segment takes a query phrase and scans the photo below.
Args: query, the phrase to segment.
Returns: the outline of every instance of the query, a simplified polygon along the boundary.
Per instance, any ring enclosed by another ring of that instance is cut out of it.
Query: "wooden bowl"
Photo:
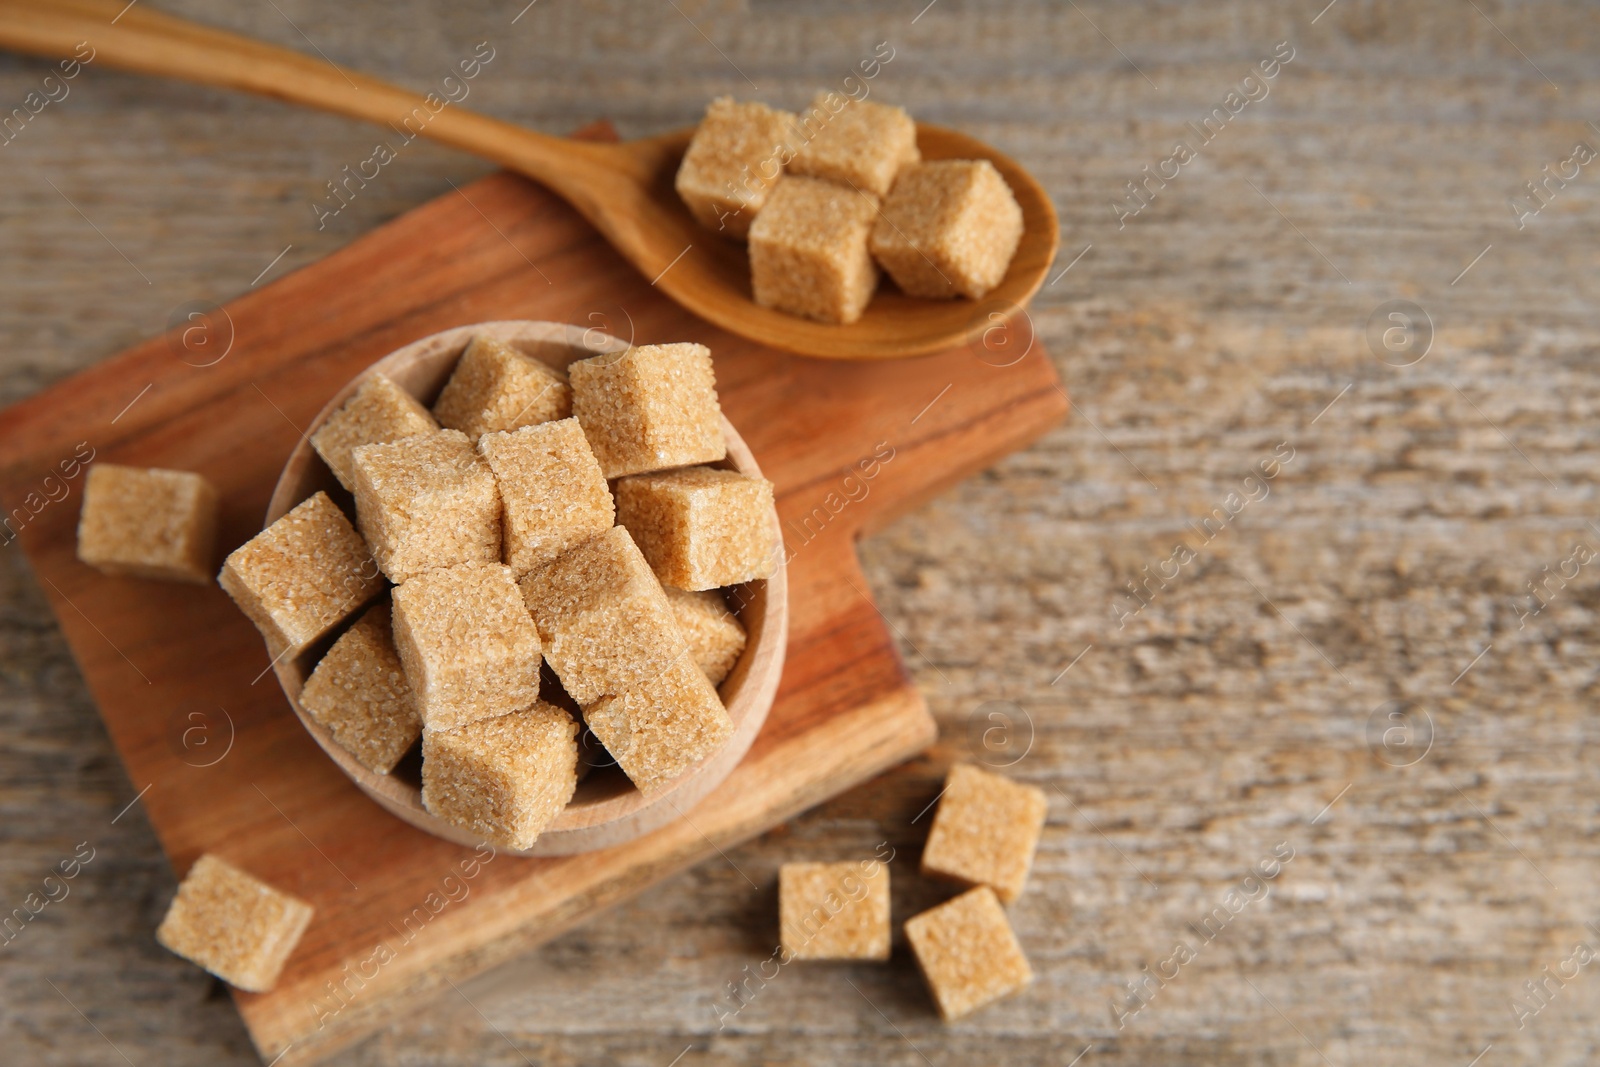
[[[719,690],[735,728],[725,746],[646,799],[615,766],[596,767],[578,786],[573,799],[529,850],[519,855],[564,855],[612,846],[635,838],[679,817],[721,783],[748,751],[772,706],[784,660],[787,637],[787,575],[781,560],[774,576],[738,587],[736,611],[748,632],[747,648]],[[627,344],[596,330],[549,322],[499,321],[460,327],[420,339],[379,360],[331,398],[290,456],[274,491],[265,521],[268,525],[318,490],[325,490],[354,519],[353,501],[309,444],[309,436],[350,396],[369,373],[382,372],[430,407],[471,338],[482,333],[507,342],[522,352],[563,370],[572,361],[601,353],[626,351]],[[373,800],[404,821],[437,836],[471,847],[481,838],[424,810],[420,798],[420,760],[416,748],[388,775],[375,774],[360,764],[302,709],[298,698],[305,679],[339,633],[359,616],[359,612],[296,659],[283,661],[274,668],[285,695],[307,730],[348,777]],[[760,476],[755,459],[733,426],[722,419],[729,455],[718,466]],[[775,510],[771,517],[775,533],[781,534]]]

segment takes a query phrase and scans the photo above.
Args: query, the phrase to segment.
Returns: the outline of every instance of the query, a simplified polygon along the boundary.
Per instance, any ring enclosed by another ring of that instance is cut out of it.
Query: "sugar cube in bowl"
[[[616,766],[600,767],[582,777],[571,800],[525,851],[501,846],[503,852],[530,855],[564,855],[607,847],[630,840],[676,819],[725,780],[752,745],[776,694],[787,637],[787,589],[781,549],[770,577],[744,582],[728,590],[728,606],[747,632],[745,647],[716,689],[734,727],[724,743],[670,782],[643,792]],[[561,373],[577,360],[627,351],[628,345],[590,329],[548,322],[500,321],[460,327],[422,338],[382,358],[334,395],[288,460],[272,498],[264,527],[316,493],[325,492],[356,518],[352,496],[308,441],[372,375],[383,375],[428,408],[434,406],[464,351],[475,338],[493,339]],[[414,753],[385,775],[373,771],[341,746],[319,719],[308,714],[299,701],[302,687],[335,635],[331,633],[295,655],[282,657],[274,667],[282,688],[306,728],[347,776],[380,806],[423,831],[466,845],[478,845],[480,836],[424,809],[420,768]],[[760,479],[759,466],[735,428],[720,417],[727,455],[705,465]],[[782,546],[775,509],[769,512],[773,543]]]

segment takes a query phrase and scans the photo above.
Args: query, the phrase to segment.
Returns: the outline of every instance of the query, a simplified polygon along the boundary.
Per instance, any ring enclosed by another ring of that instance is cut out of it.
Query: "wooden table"
[[[1518,1014],[1513,999],[1590,944],[1600,795],[1590,723],[1600,565],[1594,467],[1600,304],[1593,252],[1600,160],[1547,185],[1537,214],[1523,186],[1600,140],[1600,37],[1591,8],[1550,2],[1305,3],[1125,4],[738,5],[469,5],[281,2],[241,11],[162,5],[427,89],[484,39],[496,50],[469,101],[496,115],[557,131],[609,114],[629,134],[682,125],[716,92],[798,104],[890,43],[872,93],[993,141],[1044,179],[1063,214],[1063,256],[1031,314],[1078,402],[1067,427],[867,542],[867,575],[944,730],[934,756],[886,776],[477,981],[338,1059],[339,1063],[969,1063],[1129,1064],[1584,1063],[1600,1040],[1600,982],[1587,967]],[[488,169],[430,145],[412,145],[319,231],[313,209],[330,181],[371,154],[372,132],[330,117],[90,67],[0,151],[6,194],[0,258],[0,401],[10,402],[167,326],[174,309],[231,298]],[[255,1062],[227,996],[150,939],[174,883],[20,553],[0,549],[0,904],[14,908],[84,841],[95,857],[23,935],[0,948],[0,1060],[45,1064]],[[937,1023],[901,939],[888,966],[787,967],[719,1031],[718,998],[772,952],[777,864],[896,848],[894,908],[901,919],[947,895],[916,878],[915,859],[944,766],[975,757],[1048,789],[1052,809],[1031,885],[1011,914],[1039,977],[1032,990],[952,1028]],[[47,66],[0,57],[0,112],[22,103]],[[1272,80],[1238,86],[1283,40],[1295,51]],[[1169,978],[1132,1003],[1126,991],[1145,966]],[[1294,857],[1271,879],[1247,881],[1275,848]],[[1180,138],[1195,158],[1167,165]]]

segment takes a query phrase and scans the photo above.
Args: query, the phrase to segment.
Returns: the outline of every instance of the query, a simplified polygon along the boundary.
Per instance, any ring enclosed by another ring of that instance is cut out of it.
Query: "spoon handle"
[[[125,0],[0,0],[0,47],[54,59],[70,58],[81,43],[91,47],[94,64],[264,95],[383,125],[405,140],[418,134],[517,170],[545,184],[589,214],[592,182],[615,178],[615,168],[626,161],[607,146],[582,144],[546,136],[468,110],[446,100],[447,86],[425,97],[333,63],[177,18]],[[453,84],[468,84],[458,75]]]

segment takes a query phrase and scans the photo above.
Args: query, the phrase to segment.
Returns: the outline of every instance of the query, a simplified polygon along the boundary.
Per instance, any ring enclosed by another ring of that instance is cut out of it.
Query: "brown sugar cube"
[[[348,490],[353,490],[353,449],[361,445],[391,442],[402,438],[435,432],[439,427],[423,405],[388,377],[374,372],[367,376],[354,394],[311,435],[310,442],[340,483]]]
[[[573,392],[573,411],[607,479],[632,474],[721,460],[726,452],[710,350],[699,344],[677,343],[641,346],[574,362],[569,368]]]
[[[765,479],[705,466],[629,477],[617,482],[617,520],[626,527],[663,584],[687,590],[706,590],[772,576],[777,564],[778,537],[772,523],[773,485]]]
[[[792,174],[824,179],[882,197],[888,194],[901,168],[920,161],[915,123],[902,108],[858,101],[837,93],[819,93],[801,119],[802,142],[788,168]]]
[[[641,793],[649,793],[659,789],[720,748],[732,733],[732,722],[711,683],[684,649],[679,656],[620,694],[604,696],[583,708],[585,722]]]
[[[449,729],[530,706],[539,695],[541,641],[508,568],[497,564],[464,564],[425,572],[396,587],[393,593],[393,633],[397,650],[425,728]]]
[[[384,574],[397,583],[431,569],[472,562],[499,562],[501,549],[500,502],[494,475],[478,456],[466,435],[454,429],[384,443],[361,446],[354,450],[354,493],[359,523]]]
[[[989,885],[1006,904],[1015,900],[1022,891],[1046,815],[1047,801],[1043,791],[967,764],[952,765],[923,853],[921,867],[923,874],[967,885]]]
[[[107,574],[209,584],[214,559],[218,500],[215,489],[199,474],[183,471],[139,468],[99,463],[89,467],[77,535],[77,558]]]
[[[571,799],[577,782],[577,724],[567,711],[541,701],[525,709],[446,730],[428,728],[423,734],[422,801],[427,811],[502,846],[523,851],[531,846]]]
[[[262,633],[275,660],[284,656],[295,656],[381,591],[385,583],[365,542],[326,493],[319,492],[296,506],[227,557],[217,581]]]
[[[906,936],[944,1020],[953,1021],[999,998],[1023,989],[1034,977],[996,894],[984,885],[913,917],[905,923]]]
[[[858,862],[822,863],[812,862],[784,863],[779,870],[780,943],[785,957],[805,960],[889,959],[891,946],[890,921],[889,867],[875,859]]]
[[[313,915],[312,907],[300,899],[275,888],[211,854],[203,854],[190,868],[155,934],[160,944],[241,990],[260,993],[271,990]]]
[[[462,431],[473,440],[486,433],[513,430],[520,427],[566,418],[571,412],[571,389],[562,374],[540,361],[524,355],[502,341],[479,335],[469,343],[432,410],[442,426]]]
[[[714,99],[694,134],[677,173],[674,185],[693,216],[704,226],[733,238],[743,238],[766,200],[798,138],[795,115],[755,102],[736,103],[731,97]]]
[[[948,160],[918,164],[901,174],[883,208],[871,235],[871,254],[907,295],[929,298],[965,297],[979,299],[1003,280],[1023,232],[1022,211],[1005,180],[989,161]]]
[[[584,707],[606,695],[638,690],[680,657],[693,664],[662,587],[625,528],[615,526],[531,572],[520,582],[525,604],[537,625],[545,656],[568,694]]]
[[[858,320],[874,293],[879,273],[867,247],[877,213],[877,203],[871,196],[827,181],[791,176],[781,180],[748,234],[753,293],[756,304],[828,323],[847,324]]]
[[[349,630],[342,634],[314,669],[301,691],[299,702],[310,717],[329,731],[335,741],[373,773],[388,774],[421,734],[421,720],[392,636],[389,604],[373,605]]]
[[[477,446],[496,478],[502,504],[503,558],[518,577],[615,524],[614,501],[600,467],[576,419],[566,418],[508,432],[485,433]]]
[[[691,657],[713,685],[719,685],[732,670],[746,646],[747,633],[742,623],[727,607],[722,595],[715,590],[692,592],[669,587],[663,587],[680,631],[688,643]]]

